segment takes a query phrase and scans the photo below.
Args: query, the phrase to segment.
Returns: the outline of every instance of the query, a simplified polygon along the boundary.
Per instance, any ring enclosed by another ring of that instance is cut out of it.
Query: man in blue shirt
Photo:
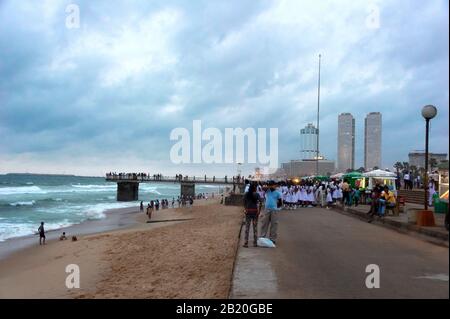
[[[268,189],[265,194],[265,210],[264,214],[262,218],[261,232],[261,236],[266,238],[270,225],[270,231],[269,238],[275,245],[277,238],[278,214],[279,209],[282,205],[281,193],[276,189],[277,185],[274,183],[270,183]],[[279,200],[281,205],[278,204]]]

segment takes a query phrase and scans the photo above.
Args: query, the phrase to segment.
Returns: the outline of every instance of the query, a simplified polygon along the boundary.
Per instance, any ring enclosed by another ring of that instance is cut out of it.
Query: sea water
[[[46,230],[58,229],[89,220],[105,218],[105,211],[111,209],[138,206],[141,200],[145,202],[156,199],[168,199],[170,204],[172,198],[177,199],[180,193],[180,185],[167,183],[141,183],[139,187],[139,200],[132,202],[116,202],[116,182],[107,182],[101,177],[84,177],[64,175],[5,174],[0,176],[0,242],[10,238],[34,234],[37,230],[41,221],[45,222]],[[196,185],[196,193],[217,193],[220,189],[214,185]]]

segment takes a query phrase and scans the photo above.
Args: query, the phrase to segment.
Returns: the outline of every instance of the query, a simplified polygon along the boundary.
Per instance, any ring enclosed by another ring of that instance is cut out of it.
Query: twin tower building
[[[339,172],[344,172],[349,169],[353,170],[356,169],[355,164],[355,120],[351,113],[341,113],[338,118],[337,162],[336,170]],[[364,142],[364,168],[368,171],[377,167],[381,169],[382,159],[381,147],[382,143],[382,115],[378,112],[371,112],[365,117]],[[313,124],[309,124],[301,130],[301,155],[304,160],[311,160],[317,158],[317,138],[318,130]]]

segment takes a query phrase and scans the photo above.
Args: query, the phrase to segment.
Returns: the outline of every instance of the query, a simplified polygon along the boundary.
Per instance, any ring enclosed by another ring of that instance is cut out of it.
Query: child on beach
[[[67,239],[66,234],[67,233],[63,232],[59,239],[61,241],[66,240]]]

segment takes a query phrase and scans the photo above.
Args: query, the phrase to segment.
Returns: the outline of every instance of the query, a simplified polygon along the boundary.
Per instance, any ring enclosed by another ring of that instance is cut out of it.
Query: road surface
[[[277,248],[239,248],[230,298],[418,298],[449,298],[449,249],[379,226],[371,224],[335,211],[316,208],[303,208],[298,210],[279,212],[280,221]],[[371,264],[377,265],[380,270],[380,288],[366,288],[366,267]]]

